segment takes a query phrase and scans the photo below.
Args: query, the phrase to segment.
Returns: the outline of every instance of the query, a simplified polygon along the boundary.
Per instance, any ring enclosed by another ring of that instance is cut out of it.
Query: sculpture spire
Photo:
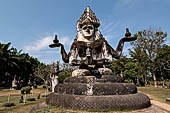
[[[100,21],[96,18],[95,13],[91,10],[90,6],[87,6],[84,12],[81,16],[79,20],[78,19],[78,23],[80,26],[86,23],[91,23],[97,26],[98,28],[100,25]]]

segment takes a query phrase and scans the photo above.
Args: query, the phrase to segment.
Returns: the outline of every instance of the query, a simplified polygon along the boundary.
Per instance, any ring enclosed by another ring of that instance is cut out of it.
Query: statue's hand
[[[127,42],[134,41],[138,38],[135,37],[125,37],[121,39],[123,42]]]
[[[130,33],[128,28],[126,28],[126,30],[125,37],[121,39],[123,42],[127,42],[134,41],[138,38],[136,37],[131,37],[131,33]]]
[[[50,44],[49,46],[50,48],[59,47],[64,46],[60,43],[53,43],[55,44]]]

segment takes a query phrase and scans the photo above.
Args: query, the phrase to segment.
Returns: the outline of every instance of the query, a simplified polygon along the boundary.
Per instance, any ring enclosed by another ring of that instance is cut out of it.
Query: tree
[[[129,59],[127,63],[125,65],[125,69],[123,73],[125,75],[125,79],[129,81],[131,81],[132,80],[134,84],[140,85],[139,84],[139,78],[140,80],[139,76],[140,77],[138,73],[137,64],[138,66],[137,62],[133,62],[132,59]]]
[[[46,65],[44,64],[38,66],[34,71],[34,75],[39,78],[41,78],[44,82],[47,88],[52,90],[53,93],[54,91],[54,89],[56,85],[57,85],[59,81],[58,80],[58,74],[64,70],[65,68],[66,70],[66,66],[65,64],[63,69],[59,69],[60,64],[58,60],[55,64],[55,62],[51,64]]]
[[[44,64],[39,65],[37,68],[34,69],[34,75],[39,78],[43,80],[46,86],[47,87],[48,87],[48,83],[50,79],[50,68]]]
[[[113,64],[106,66],[111,69],[112,69],[113,75],[118,75],[122,77],[123,77],[123,73],[125,70],[125,64],[127,63],[127,59],[129,59],[124,56],[121,56],[120,59],[116,59],[111,63]]]
[[[170,79],[170,46],[166,45],[162,48],[161,48],[157,55],[157,56],[155,60],[156,64],[156,76],[160,77],[159,78],[163,77],[163,79]]]
[[[133,59],[134,63],[135,61],[137,65],[136,64],[137,68],[138,74],[137,76],[141,78],[145,86],[147,84],[147,80],[146,80],[148,72],[148,67],[147,69],[148,64],[146,55],[147,55],[145,50],[141,49],[141,47],[139,46],[133,49],[135,50],[133,51],[130,50],[130,54]]]
[[[23,85],[27,85],[28,82],[30,78],[30,74],[31,76],[33,73],[33,69],[37,67],[40,63],[37,59],[30,56],[26,53],[20,53],[23,51],[17,51],[17,49],[12,47],[11,49],[10,47],[11,43],[4,44],[0,43],[0,83],[2,83],[4,84],[0,84],[1,85],[10,87],[12,84],[12,80],[14,80],[15,79],[20,86],[21,88]]]
[[[156,74],[156,70],[155,68],[156,64],[155,59],[159,50],[163,47],[164,42],[167,36],[167,33],[162,32],[162,29],[154,30],[151,28],[149,28],[149,29],[141,31],[140,31],[136,34],[133,36],[137,37],[137,40],[131,43],[132,46],[135,51],[130,51],[131,57],[134,58],[138,59],[139,63],[144,62],[142,65],[143,68],[148,70],[147,74],[151,74],[152,77],[154,82],[155,86],[157,85],[157,78],[155,72]],[[136,53],[139,51],[140,51],[140,53]],[[139,54],[142,54],[140,57]]]

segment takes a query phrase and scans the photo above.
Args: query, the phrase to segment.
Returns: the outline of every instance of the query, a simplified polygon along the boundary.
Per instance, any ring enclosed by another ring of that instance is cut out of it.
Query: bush
[[[46,85],[44,84],[40,86],[45,89],[46,87]]]
[[[64,79],[71,76],[71,71],[64,71],[66,72],[61,72],[58,77],[59,83],[63,83]]]
[[[5,107],[9,107],[14,106],[16,105],[13,103],[6,103],[1,106]]]
[[[31,93],[29,92],[33,89],[29,86],[25,87],[22,88],[26,94]]]
[[[27,101],[36,101],[36,99],[34,98],[28,98]]]
[[[133,80],[131,79],[125,79],[124,82],[127,83],[133,83]]]

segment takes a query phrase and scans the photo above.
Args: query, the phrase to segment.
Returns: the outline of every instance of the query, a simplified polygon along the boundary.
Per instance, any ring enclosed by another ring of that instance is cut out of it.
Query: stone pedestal
[[[47,96],[46,103],[49,105],[54,105],[72,109],[93,110],[98,110],[102,111],[109,110],[123,110],[127,109],[129,110],[140,109],[145,108],[150,106],[150,99],[145,94],[139,93],[137,91],[137,87],[133,84],[127,83],[123,83],[123,78],[111,75],[109,74],[113,73],[108,69],[101,68],[100,70],[99,68],[99,72],[102,73],[102,78],[98,79],[94,76],[84,76],[86,72],[87,72],[87,75],[90,75],[86,70],[82,75],[78,75],[70,77],[65,79],[63,84],[59,84],[55,87],[55,91],[49,95]],[[78,69],[77,72],[79,71]]]

